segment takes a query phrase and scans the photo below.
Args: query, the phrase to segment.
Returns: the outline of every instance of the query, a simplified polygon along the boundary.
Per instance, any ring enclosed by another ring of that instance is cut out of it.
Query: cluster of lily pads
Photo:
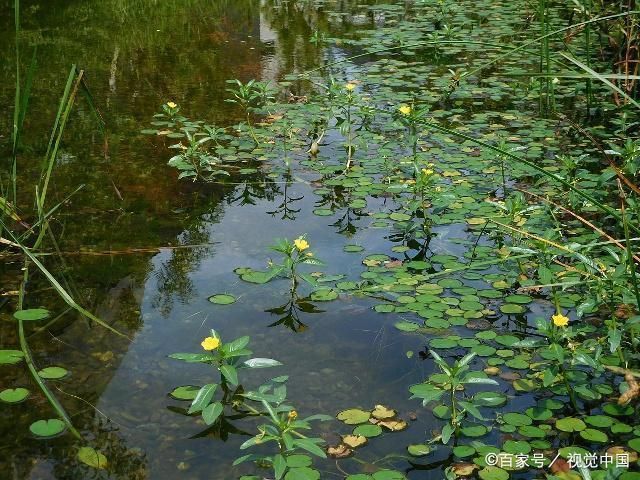
[[[520,49],[516,57],[496,54],[488,39],[519,45],[520,5],[500,3],[501,21],[491,22],[445,1],[433,6],[424,2],[409,12],[377,4],[370,10],[389,16],[384,28],[360,31],[340,44],[370,54],[365,64],[339,63],[303,76],[290,76],[269,94],[259,94],[254,83],[235,82],[234,101],[239,102],[248,121],[228,128],[228,143],[244,152],[224,161],[225,147],[216,147],[223,164],[245,175],[248,185],[255,168],[263,169],[269,178],[291,182],[294,176],[312,179],[316,201],[312,213],[331,222],[329,226],[345,237],[344,251],[361,257],[362,271],[356,276],[296,271],[299,262],[319,266],[292,241],[281,241],[277,249],[284,257],[282,264],[271,261],[266,271],[242,266],[235,270],[242,280],[262,284],[282,276],[291,279],[294,292],[299,278],[312,287],[308,301],[325,301],[352,295],[370,297],[375,311],[392,315],[395,328],[429,347],[419,353],[441,369],[408,390],[442,422],[437,436],[427,434],[423,444],[410,446],[408,453],[428,459],[433,450],[451,449],[452,463],[442,471],[446,478],[477,476],[484,480],[504,479],[527,470],[527,478],[638,478],[638,472],[610,465],[589,470],[566,463],[577,452],[624,452],[636,467],[640,430],[633,418],[638,394],[638,280],[635,250],[639,210],[634,187],[615,195],[609,187],[615,175],[633,184],[637,179],[638,141],[628,137],[626,125],[638,120],[638,112],[624,106],[625,124],[611,118],[604,148],[593,140],[604,136],[600,125],[588,123],[578,129],[567,117],[546,118],[535,115],[543,91],[546,110],[573,100],[576,109],[585,107],[584,84],[559,73],[552,90],[544,78],[524,76],[539,67],[538,53]],[[328,453],[345,458],[380,432],[380,418],[365,410],[352,409],[339,413],[338,419],[358,426]],[[350,240],[358,229],[378,230],[390,243],[386,252],[375,252]],[[486,463],[488,456],[542,455],[541,466],[503,466]],[[603,85],[588,83],[603,112],[615,109]],[[183,126],[165,124],[155,135],[188,138]],[[551,6],[548,29],[561,28],[561,6]],[[390,478],[401,473],[352,474],[348,479]],[[228,293],[211,297],[214,303],[228,303]],[[477,390],[477,385],[494,385],[493,390]],[[590,132],[578,139],[573,130]],[[498,57],[500,66],[486,70]]]

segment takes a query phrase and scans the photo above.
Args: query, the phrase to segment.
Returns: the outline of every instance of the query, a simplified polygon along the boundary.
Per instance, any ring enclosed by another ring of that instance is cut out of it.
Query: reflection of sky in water
[[[389,321],[391,317],[372,312],[370,301],[346,296],[334,302],[316,304],[324,313],[299,315],[310,328],[299,335],[283,327],[265,328],[277,318],[263,311],[285,303],[288,295],[289,280],[278,280],[266,285],[255,285],[240,281],[233,271],[238,265],[264,269],[269,254],[267,247],[275,237],[293,238],[306,232],[314,254],[328,263],[322,270],[328,274],[342,272],[355,277],[362,269],[362,254],[344,253],[331,228],[326,228],[332,218],[312,215],[314,196],[306,187],[294,187],[296,196],[307,194],[298,204],[303,222],[282,222],[271,218],[266,212],[273,208],[273,203],[259,200],[255,206],[228,206],[219,224],[205,224],[216,253],[202,259],[197,269],[188,275],[194,287],[193,296],[188,303],[175,302],[168,316],[163,316],[153,305],[157,289],[156,271],[169,261],[173,252],[164,251],[153,258],[154,271],[149,275],[141,308],[144,324],[100,400],[98,408],[116,421],[131,426],[121,432],[132,440],[128,444],[145,449],[152,475],[169,474],[180,461],[190,461],[184,450],[215,457],[216,464],[228,465],[241,439],[236,438],[224,445],[212,439],[188,440],[184,438],[199,432],[198,422],[168,411],[165,406],[179,403],[167,398],[166,394],[173,388],[183,384],[207,382],[207,369],[197,365],[186,364],[166,358],[169,354],[181,351],[200,351],[199,343],[211,327],[217,329],[226,340],[243,335],[251,335],[254,355],[274,358],[284,362],[284,367],[249,373],[247,386],[257,386],[256,382],[285,373],[290,376],[289,386],[290,398],[303,415],[324,412],[332,414],[342,409],[357,406],[367,408],[379,403],[388,404],[405,412],[419,408],[419,401],[408,402],[407,386],[423,377],[421,360],[406,358],[405,351],[423,348],[420,338],[397,335]],[[387,244],[377,232],[368,230],[343,242],[364,244],[367,253],[384,251]],[[209,294],[227,292],[239,297],[238,303],[229,306],[214,306],[206,300]],[[405,433],[389,435],[389,442],[396,435],[422,437],[426,425],[418,421]],[[238,424],[251,430],[252,421],[243,421]],[[384,438],[372,443],[385,444]],[[164,441],[165,436],[175,440]]]

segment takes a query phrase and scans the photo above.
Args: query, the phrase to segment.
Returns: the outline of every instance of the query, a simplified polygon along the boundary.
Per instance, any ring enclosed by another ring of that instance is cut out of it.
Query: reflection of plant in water
[[[289,196],[289,188],[292,182],[291,172],[287,171],[284,176],[284,185],[282,191],[282,202],[277,206],[275,210],[269,211],[267,213],[273,216],[280,215],[280,219],[285,220],[295,220],[296,214],[300,212],[301,208],[295,209],[290,206],[292,204],[303,199],[304,195],[296,197]]]
[[[448,422],[442,429],[439,437],[433,441],[439,440],[446,445],[454,435],[458,434],[464,421],[470,416],[482,421],[486,420],[482,415],[478,407],[489,405],[486,395],[481,397],[465,395],[465,386],[482,384],[493,385],[499,385],[496,381],[487,377],[483,372],[470,371],[470,363],[476,355],[476,353],[467,354],[461,359],[450,365],[431,349],[430,354],[440,369],[442,373],[431,375],[426,382],[412,386],[409,390],[413,394],[411,398],[421,398],[424,406],[433,401],[438,401],[447,395],[448,407],[448,413],[442,413],[441,417],[447,418]],[[497,399],[502,397],[496,396]]]
[[[200,264],[204,258],[212,253],[212,247],[206,245],[210,242],[210,233],[207,227],[208,223],[199,216],[177,239],[177,243],[185,247],[170,250],[169,257],[160,264],[155,274],[157,283],[156,291],[153,301],[154,307],[158,308],[163,315],[169,315],[175,297],[186,303],[194,293],[194,286],[189,274]],[[215,221],[221,212],[220,208],[208,214],[208,221]],[[161,254],[160,258],[165,255]]]
[[[299,317],[300,312],[310,314],[325,312],[319,309],[306,298],[299,297],[295,288],[290,290],[290,296],[287,301],[283,305],[265,310],[265,312],[280,316],[278,320],[268,325],[270,327],[282,325],[290,329],[295,332],[302,332],[307,329],[307,325],[302,322]]]

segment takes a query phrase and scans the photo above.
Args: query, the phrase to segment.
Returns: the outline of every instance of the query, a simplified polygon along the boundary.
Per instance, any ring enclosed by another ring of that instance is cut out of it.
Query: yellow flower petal
[[[221,342],[218,338],[214,337],[206,337],[201,343],[202,346],[204,350],[210,351],[214,350],[219,347]]]
[[[309,244],[304,238],[300,237],[294,240],[294,244],[298,251],[303,251],[309,248]]]
[[[347,91],[351,91],[355,90],[356,86],[355,83],[350,83],[352,82],[345,84],[345,88]]]
[[[176,108],[177,106],[177,104],[171,101],[169,102],[167,102],[167,106],[172,109]]]
[[[403,115],[408,115],[410,114],[412,110],[410,106],[406,105],[401,105],[399,108],[400,113]]]
[[[552,316],[552,320],[555,326],[562,327],[567,327],[567,326],[569,322],[569,318],[560,313],[557,314]]]

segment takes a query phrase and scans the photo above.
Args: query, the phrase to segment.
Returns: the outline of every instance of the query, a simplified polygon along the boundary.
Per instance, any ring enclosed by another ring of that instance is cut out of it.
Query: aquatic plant
[[[449,421],[443,426],[438,440],[446,445],[458,433],[468,415],[480,421],[486,421],[478,407],[486,406],[496,402],[502,403],[502,396],[466,396],[464,390],[465,385],[499,385],[496,381],[487,377],[483,372],[475,372],[470,370],[470,363],[477,354],[473,352],[466,355],[461,359],[456,361],[451,365],[447,364],[442,357],[432,350],[428,352],[442,372],[432,375],[423,383],[414,385],[409,389],[412,394],[412,398],[422,399],[423,406],[427,406],[431,401],[439,401],[448,394],[448,412],[445,416]]]
[[[203,339],[201,345],[206,353],[177,353],[169,355],[170,358],[189,363],[200,363],[210,365],[219,372],[219,377],[213,382],[197,387],[190,385],[186,385],[175,388],[170,394],[173,398],[180,400],[192,400],[187,414],[200,413],[205,424],[209,426],[215,423],[223,413],[226,406],[231,406],[238,411],[243,405],[235,403],[244,390],[240,385],[240,375],[244,369],[268,368],[283,365],[276,360],[265,358],[250,358],[253,352],[246,348],[251,340],[247,335],[224,343],[218,332],[212,329],[209,336]],[[215,401],[215,394],[219,387],[222,394],[221,399]]]

